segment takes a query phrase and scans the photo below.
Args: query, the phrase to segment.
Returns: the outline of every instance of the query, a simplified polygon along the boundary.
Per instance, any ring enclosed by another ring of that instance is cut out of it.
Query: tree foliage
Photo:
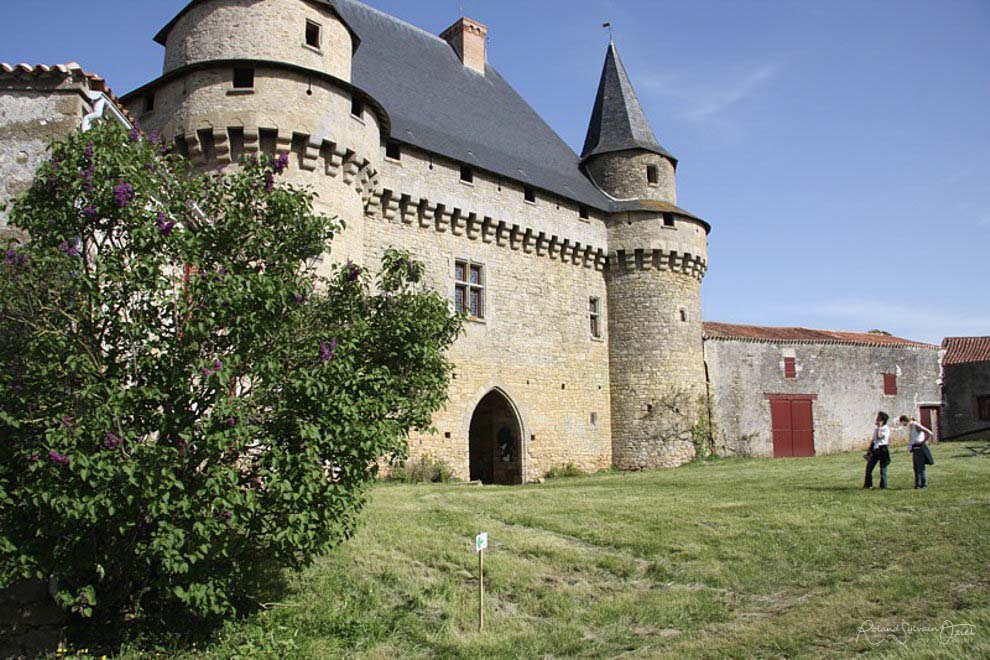
[[[443,296],[423,289],[423,267],[401,252],[387,250],[376,278],[350,262],[322,278],[316,268],[340,223],[312,211],[313,193],[279,181],[290,157],[249,157],[236,172],[192,176],[183,161],[137,133],[106,125],[56,143],[29,191],[10,207],[11,224],[27,232],[31,240],[5,249],[0,275],[0,587],[20,577],[55,578],[60,603],[80,614],[115,616],[153,607],[175,607],[203,616],[233,612],[251,594],[264,568],[298,567],[351,534],[376,462],[388,455],[404,455],[408,431],[425,428],[445,400],[450,367],[444,354],[461,329]]]

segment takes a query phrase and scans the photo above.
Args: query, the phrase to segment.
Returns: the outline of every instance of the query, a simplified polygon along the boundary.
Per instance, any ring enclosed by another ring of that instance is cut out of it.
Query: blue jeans
[[[872,487],[873,479],[872,479],[874,467],[879,464],[880,468],[880,488],[884,489],[887,488],[887,472],[890,462],[889,449],[885,446],[881,446],[874,450],[871,454],[866,467],[864,487],[868,488]]]

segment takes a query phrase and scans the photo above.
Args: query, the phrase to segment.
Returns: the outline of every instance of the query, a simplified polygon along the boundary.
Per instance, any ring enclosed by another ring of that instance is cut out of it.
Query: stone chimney
[[[474,70],[484,75],[486,62],[486,44],[487,26],[481,24],[465,17],[463,17],[441,33],[440,37],[448,42],[455,51],[465,66]]]

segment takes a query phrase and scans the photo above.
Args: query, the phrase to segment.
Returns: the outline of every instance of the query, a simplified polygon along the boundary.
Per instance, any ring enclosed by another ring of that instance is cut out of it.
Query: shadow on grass
[[[116,656],[125,645],[141,652],[170,655],[181,653],[195,653],[209,646],[223,626],[232,619],[242,619],[252,616],[264,608],[264,604],[281,601],[289,589],[284,571],[259,566],[252,593],[236,602],[237,616],[205,618],[193,615],[173,603],[157,602],[143,602],[141,614],[130,621],[120,618],[88,619],[72,616],[66,631],[66,638],[71,648],[84,648],[95,657]]]

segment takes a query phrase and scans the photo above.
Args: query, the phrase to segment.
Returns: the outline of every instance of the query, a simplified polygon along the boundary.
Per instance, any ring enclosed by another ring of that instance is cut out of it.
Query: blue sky
[[[490,61],[576,150],[583,142],[608,39],[600,23],[612,21],[618,48],[661,143],[679,158],[679,204],[712,222],[710,269],[703,290],[707,320],[850,330],[884,329],[908,338],[937,342],[945,335],[990,334],[990,7],[988,0],[672,1],[636,0],[370,0],[370,4],[437,34],[462,12],[490,26]],[[160,73],[163,50],[150,39],[187,1],[101,0],[97,2],[35,0],[0,22],[0,61],[50,64],[74,60],[105,77],[118,94],[131,90]]]

